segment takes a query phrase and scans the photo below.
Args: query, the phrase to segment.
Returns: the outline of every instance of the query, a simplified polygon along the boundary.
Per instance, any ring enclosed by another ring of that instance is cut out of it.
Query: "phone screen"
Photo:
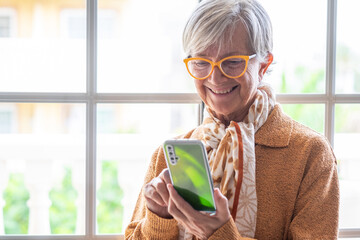
[[[197,210],[201,211],[212,212],[216,211],[213,195],[213,184],[210,172],[206,153],[203,144],[198,140],[169,140],[164,143],[164,150],[173,185],[179,194]]]

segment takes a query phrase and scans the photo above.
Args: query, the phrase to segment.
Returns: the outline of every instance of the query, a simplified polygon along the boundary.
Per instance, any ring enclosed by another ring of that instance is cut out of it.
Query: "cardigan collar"
[[[256,132],[255,137],[255,144],[262,145],[270,147],[285,147],[289,145],[289,143],[293,127],[293,121],[288,115],[284,114],[279,104],[276,104],[273,110],[269,116],[267,120],[260,129]]]

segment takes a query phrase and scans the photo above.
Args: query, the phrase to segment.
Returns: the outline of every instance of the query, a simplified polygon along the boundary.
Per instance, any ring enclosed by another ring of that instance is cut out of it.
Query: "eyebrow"
[[[231,52],[229,53],[228,53],[220,57],[220,59],[226,58],[226,57],[238,55],[242,55],[247,56],[252,54],[242,54],[238,52]],[[204,54],[194,54],[199,57],[207,58],[210,57]],[[190,55],[189,54],[188,58],[193,57],[195,57]]]

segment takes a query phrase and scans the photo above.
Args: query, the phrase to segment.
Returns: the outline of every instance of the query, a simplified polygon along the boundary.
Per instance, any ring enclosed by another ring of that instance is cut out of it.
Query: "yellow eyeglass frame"
[[[187,70],[192,77],[199,80],[203,80],[207,78],[213,73],[215,65],[216,66],[217,66],[223,75],[224,75],[229,78],[238,78],[240,77],[246,72],[249,60],[255,57],[257,55],[255,54],[249,56],[245,55],[239,55],[229,56],[220,60],[221,61],[215,62],[211,61],[211,60],[199,57],[189,58],[184,59],[183,62],[185,63]],[[230,76],[223,71],[221,67],[221,63],[231,58],[241,58],[245,60],[245,66],[244,70],[240,75],[236,76]],[[202,78],[195,77],[190,71],[188,66],[188,62],[192,60],[200,60],[205,61],[211,64],[212,68],[209,74],[206,76]]]

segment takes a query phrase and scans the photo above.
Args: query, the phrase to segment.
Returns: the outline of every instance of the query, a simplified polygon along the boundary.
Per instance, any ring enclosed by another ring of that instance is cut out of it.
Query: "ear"
[[[273,61],[273,54],[269,52],[268,53],[268,54],[266,58],[267,58],[267,62],[261,63],[260,62],[259,76],[259,80],[261,81],[267,70],[270,65]]]

